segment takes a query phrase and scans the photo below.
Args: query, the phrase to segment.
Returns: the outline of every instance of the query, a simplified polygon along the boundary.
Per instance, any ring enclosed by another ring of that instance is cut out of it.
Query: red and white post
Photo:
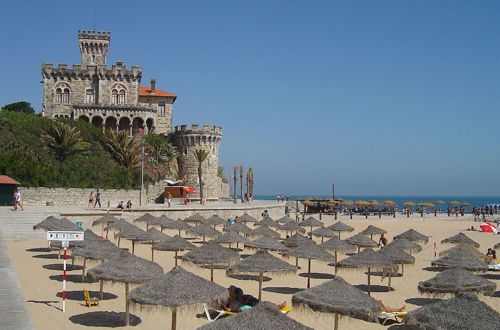
[[[65,312],[66,292],[66,283],[67,255],[67,246],[69,242],[67,241],[63,241],[62,244],[64,248],[64,252],[63,271],[63,281],[62,300],[62,311]]]

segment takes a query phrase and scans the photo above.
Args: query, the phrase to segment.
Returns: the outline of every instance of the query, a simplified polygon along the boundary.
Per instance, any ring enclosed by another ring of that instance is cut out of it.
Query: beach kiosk
[[[16,181],[8,176],[4,175],[0,175],[0,206],[12,206],[13,202],[13,194],[14,192],[20,184],[20,183]]]
[[[168,193],[170,193],[174,199],[182,199],[183,203],[186,204],[188,203],[190,193],[191,194],[196,193],[195,189],[193,187],[185,186],[167,186],[168,187],[165,187],[164,196],[165,200]]]

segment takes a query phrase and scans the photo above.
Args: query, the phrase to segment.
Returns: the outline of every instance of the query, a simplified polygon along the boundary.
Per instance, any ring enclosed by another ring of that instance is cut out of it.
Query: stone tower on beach
[[[186,125],[176,126],[174,131],[171,135],[172,142],[177,148],[180,154],[178,161],[178,166],[179,176],[187,179],[187,185],[197,188],[196,197],[199,197],[198,192],[199,183],[198,174],[198,163],[194,154],[195,150],[202,149],[208,152],[208,156],[202,165],[203,171],[204,191],[204,195],[207,200],[216,200],[220,194],[220,191],[224,190],[222,180],[218,175],[218,161],[219,147],[222,137],[222,128],[217,126],[204,125],[203,127],[193,124],[190,128]]]

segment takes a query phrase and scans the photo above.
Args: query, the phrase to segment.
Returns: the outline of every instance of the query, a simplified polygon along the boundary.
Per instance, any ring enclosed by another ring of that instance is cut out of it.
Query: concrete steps
[[[35,225],[49,216],[60,217],[60,214],[56,212],[32,211],[11,211],[4,208],[0,213],[0,230],[5,240],[14,239],[43,239],[47,236],[43,230],[33,230],[33,226]]]

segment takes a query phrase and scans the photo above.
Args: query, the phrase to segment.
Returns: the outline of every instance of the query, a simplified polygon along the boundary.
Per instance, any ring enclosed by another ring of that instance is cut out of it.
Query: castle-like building
[[[86,121],[99,128],[127,131],[130,136],[141,136],[145,134],[156,134],[165,135],[177,148],[180,154],[178,161],[178,176],[187,178],[187,185],[198,187],[197,163],[193,151],[200,148],[209,152],[209,156],[203,165],[205,196],[210,200],[215,200],[224,195],[227,189],[218,176],[218,152],[223,130],[217,126],[182,125],[172,128],[173,105],[178,96],[156,87],[156,79],[151,79],[149,86],[141,86],[142,72],[141,67],[133,65],[129,68],[122,62],[117,62],[109,67],[107,61],[111,36],[110,32],[92,31],[78,31],[78,40],[82,63],[70,67],[66,64],[59,64],[57,67],[50,63],[42,63],[43,89],[42,116],[52,118],[69,118]]]

